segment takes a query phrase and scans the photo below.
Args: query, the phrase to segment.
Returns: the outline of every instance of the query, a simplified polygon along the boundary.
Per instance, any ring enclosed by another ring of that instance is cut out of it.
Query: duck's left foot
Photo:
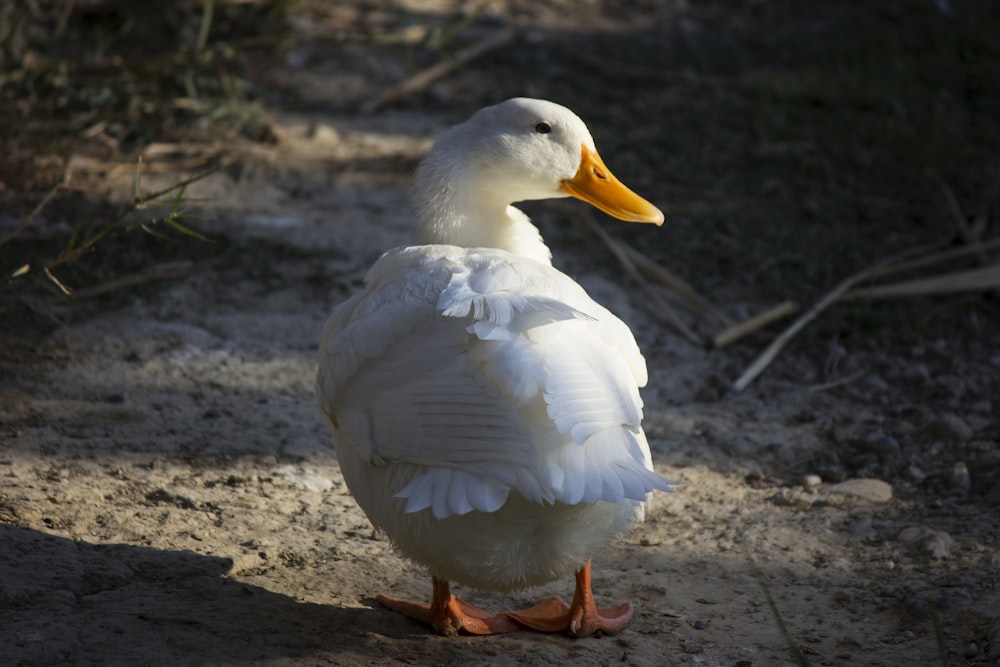
[[[396,599],[383,595],[377,595],[376,600],[384,607],[430,626],[441,634],[453,635],[463,632],[476,635],[485,635],[511,632],[519,629],[519,625],[512,620],[503,615],[494,616],[452,595],[447,581],[435,578],[433,580],[433,596],[431,604],[410,602]]]
[[[626,628],[631,623],[635,610],[629,602],[617,607],[597,609],[591,587],[591,564],[589,560],[587,564],[576,573],[576,589],[573,601],[569,606],[559,597],[549,597],[538,604],[525,610],[517,612],[504,612],[496,617],[506,616],[522,626],[541,632],[565,632],[575,637],[591,636],[598,633],[615,634]]]

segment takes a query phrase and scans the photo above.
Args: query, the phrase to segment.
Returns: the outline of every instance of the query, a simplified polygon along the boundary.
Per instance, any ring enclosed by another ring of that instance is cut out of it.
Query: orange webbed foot
[[[503,615],[494,616],[452,595],[447,581],[435,578],[433,580],[433,598],[430,604],[412,602],[394,599],[384,595],[376,595],[376,600],[384,607],[430,626],[441,634],[453,635],[463,632],[476,635],[488,635],[515,631],[520,628],[517,623]]]
[[[506,616],[524,627],[541,632],[566,632],[575,637],[591,636],[598,633],[615,634],[625,629],[633,621],[634,609],[629,602],[613,608],[597,608],[593,596],[591,585],[591,563],[589,562],[576,573],[576,589],[573,601],[569,606],[562,599],[552,596],[525,610],[516,612],[505,612],[497,616]]]

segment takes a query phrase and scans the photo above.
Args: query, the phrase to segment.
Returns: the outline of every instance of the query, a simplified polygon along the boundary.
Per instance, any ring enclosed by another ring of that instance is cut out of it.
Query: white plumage
[[[602,164],[584,123],[566,108],[540,100],[516,99],[482,110],[444,136],[418,170],[415,185],[420,245],[390,250],[369,270],[363,290],[335,309],[323,332],[318,377],[319,402],[332,426],[335,448],[347,485],[372,522],[385,531],[401,553],[428,567],[435,580],[435,602],[429,607],[380,598],[384,604],[442,629],[474,631],[478,619],[493,633],[523,625],[542,629],[529,612],[489,616],[449,596],[448,580],[482,589],[506,591],[542,583],[585,567],[589,594],[589,557],[642,515],[645,502],[652,490],[669,490],[669,482],[655,472],[641,424],[642,404],[638,389],[646,383],[646,366],[628,326],[589,297],[577,283],[551,266],[548,249],[527,217],[510,203],[573,194],[621,218],[660,223],[663,214],[619,183]],[[579,618],[566,624],[571,632],[621,629],[613,625],[580,628]]]

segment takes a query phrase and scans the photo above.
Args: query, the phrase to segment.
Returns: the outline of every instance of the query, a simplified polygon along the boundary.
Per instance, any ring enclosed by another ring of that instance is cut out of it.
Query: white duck
[[[620,219],[662,224],[663,213],[620,183],[602,163],[586,125],[568,109],[547,101],[517,98],[483,109],[445,134],[416,171],[417,234],[423,245],[390,250],[369,270],[363,290],[335,309],[323,332],[318,377],[319,404],[331,423],[338,460],[348,487],[373,524],[386,532],[400,553],[428,568],[434,580],[431,605],[377,597],[380,603],[447,633],[491,634],[523,627],[581,635],[618,632],[632,620],[632,605],[597,610],[590,588],[590,556],[641,517],[650,492],[670,489],[670,482],[654,472],[642,427],[639,388],[647,382],[645,362],[628,327],[587,295],[581,286],[551,266],[551,256],[536,227],[511,202],[573,195]],[[554,596],[525,611],[490,615],[451,595],[449,580],[483,590],[509,591],[543,583],[576,571],[576,593],[570,606]]]

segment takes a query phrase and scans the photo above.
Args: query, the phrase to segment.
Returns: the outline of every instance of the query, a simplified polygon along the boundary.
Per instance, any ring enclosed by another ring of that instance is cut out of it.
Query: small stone
[[[971,488],[971,479],[968,468],[964,462],[956,462],[952,468],[950,476],[950,483],[953,490],[962,494],[966,494]]]
[[[769,498],[775,505],[796,507],[804,509],[808,509],[823,503],[814,495],[812,495],[801,489],[789,488],[780,489],[780,490]]]
[[[970,409],[974,412],[985,415],[989,415],[993,414],[993,407],[991,399],[985,399],[971,405]]]
[[[866,438],[867,442],[870,448],[882,456],[888,458],[895,458],[900,456],[901,452],[899,441],[879,430],[870,433]]]
[[[925,423],[921,430],[924,435],[940,440],[952,442],[959,442],[968,440],[972,438],[973,432],[970,426],[960,417],[952,413],[947,413],[938,418]]]
[[[950,557],[950,547],[953,541],[950,535],[944,531],[930,531],[933,533],[926,538],[925,546],[929,554],[933,559],[940,560]]]
[[[877,503],[889,502],[892,498],[892,486],[882,480],[867,478],[849,479],[831,486],[827,489],[830,493],[850,496]]]
[[[969,642],[966,646],[963,654],[966,659],[970,659],[976,657],[979,652],[979,648],[976,642]]]
[[[929,556],[937,560],[941,560],[950,557],[950,548],[953,542],[953,538],[946,531],[936,530],[921,526],[910,526],[901,530],[896,539],[905,544],[919,543],[926,551]]]
[[[916,484],[919,484],[926,480],[927,476],[925,472],[915,464],[910,464],[907,469],[907,477]]]
[[[822,483],[822,479],[819,475],[815,474],[807,474],[802,476],[801,482],[804,487],[809,488],[819,487]]]
[[[914,383],[919,383],[930,380],[931,373],[926,364],[920,363],[915,363],[906,365],[902,372],[903,377],[907,382]]]

